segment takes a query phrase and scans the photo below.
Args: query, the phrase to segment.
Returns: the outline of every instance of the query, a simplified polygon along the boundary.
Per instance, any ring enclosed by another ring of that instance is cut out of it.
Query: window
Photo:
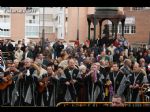
[[[109,32],[112,33],[112,25],[109,25]]]
[[[131,24],[126,24],[124,27],[124,33],[127,34],[132,34],[136,33],[136,29],[135,25]],[[122,25],[120,23],[118,26],[118,33],[121,34],[122,32]],[[112,25],[109,25],[109,30],[111,34],[112,32]],[[115,32],[115,31],[114,30],[114,32]]]
[[[53,21],[53,15],[51,14],[47,14],[45,15],[44,16],[44,20],[47,21]]]
[[[53,27],[51,26],[46,26],[45,29],[45,33],[52,33],[53,31]]]
[[[60,7],[60,11],[64,10],[63,9],[63,7]]]
[[[29,38],[30,37],[35,38],[39,38],[39,14],[37,14],[31,13],[33,14],[29,13],[31,14],[26,13],[25,22],[25,36]]]
[[[33,19],[35,19],[35,15],[33,15]]]
[[[122,32],[122,26],[123,25],[119,24],[118,29],[118,33],[121,34]]]
[[[44,14],[44,20],[47,21],[53,21],[53,14]],[[40,14],[40,20],[43,21],[43,14]]]
[[[2,14],[0,16],[0,37],[9,37],[10,35],[10,15]]]
[[[136,33],[136,26],[135,26],[135,17],[133,17],[131,16],[131,17],[128,17],[125,20],[124,32],[125,34],[133,34]],[[122,33],[122,25],[120,21],[118,25],[118,32],[120,34]],[[112,33],[112,23],[108,21],[108,25],[109,25],[109,31],[110,31],[110,33]],[[115,29],[114,29],[115,30]],[[115,32],[115,31],[114,32]]]
[[[131,33],[136,33],[136,28],[133,24],[133,26],[131,26]]]
[[[124,33],[127,34],[132,34],[136,33],[136,29],[135,25],[131,24],[126,24],[128,25],[125,25],[124,29]],[[118,34],[119,32],[121,35],[122,31],[122,26],[120,25]]]
[[[29,20],[29,23],[32,23],[32,20]]]
[[[68,21],[68,17],[66,17],[66,21]]]
[[[10,21],[10,16],[8,15],[0,15],[0,22],[9,23]]]
[[[46,26],[44,27],[45,33],[53,33],[53,26]],[[43,27],[40,27],[40,33],[42,33]]]
[[[26,18],[26,23],[29,24],[27,23],[31,24],[32,23],[39,24],[39,16],[37,15],[27,15]]]
[[[35,37],[39,35],[39,26],[26,26],[26,36],[32,37],[35,36]]]
[[[124,33],[127,34],[129,34],[130,29],[129,25],[125,25],[124,29]]]

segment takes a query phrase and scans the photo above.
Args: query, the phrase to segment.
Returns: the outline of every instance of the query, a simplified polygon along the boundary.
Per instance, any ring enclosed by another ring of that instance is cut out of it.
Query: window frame
[[[39,14],[31,13],[33,14],[29,13],[31,14],[25,14],[25,38],[40,38],[39,30],[40,28],[40,23]],[[33,28],[36,27],[37,29],[37,31]],[[32,30],[29,30],[30,29]]]
[[[4,29],[1,28],[3,31],[0,31],[0,37],[4,37],[5,38],[6,37],[7,38],[8,37],[8,38],[11,37],[11,14],[4,14],[4,13],[0,14],[0,16],[2,16],[2,21],[0,22],[0,24],[2,23],[2,24],[6,24],[7,28]],[[6,21],[6,19],[4,17],[7,17],[8,16],[8,20]],[[5,30],[8,30],[8,31],[5,31]],[[5,34],[7,34],[6,36]],[[1,9],[2,10],[2,9]],[[2,33],[1,32],[2,32]],[[6,33],[7,32],[7,33]]]

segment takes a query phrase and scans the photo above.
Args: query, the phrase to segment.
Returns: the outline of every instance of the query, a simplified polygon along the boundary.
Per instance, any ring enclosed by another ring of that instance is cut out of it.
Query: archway
[[[122,36],[124,36],[124,28],[125,18],[126,18],[124,14],[122,14],[118,13],[118,10],[116,6],[115,10],[113,6],[112,11],[110,7],[108,11],[106,8],[106,6],[104,10],[103,8],[96,8],[95,14],[91,14],[87,16],[88,26],[88,39],[91,40],[90,35],[90,28],[92,23],[94,26],[94,35],[93,40],[97,39],[96,38],[96,25],[99,24],[99,32],[100,38],[101,40],[102,26],[101,28],[103,21],[108,20],[110,20],[112,24],[112,36],[111,34],[112,39],[116,40],[115,39],[117,38],[118,28],[118,23],[121,22],[122,28]],[[106,33],[107,35],[107,31],[106,29]],[[110,37],[111,36],[107,37],[110,38]],[[98,9],[98,11],[96,10]],[[100,10],[101,9],[103,10]]]

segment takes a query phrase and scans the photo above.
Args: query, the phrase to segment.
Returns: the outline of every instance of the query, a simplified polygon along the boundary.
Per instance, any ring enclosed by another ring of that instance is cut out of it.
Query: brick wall
[[[124,9],[126,16],[134,16],[135,18],[136,29],[136,33],[134,34],[125,34],[125,36],[129,41],[130,43],[135,42],[148,42],[149,40],[150,24],[150,10],[138,11],[130,11],[129,8],[124,8]]]

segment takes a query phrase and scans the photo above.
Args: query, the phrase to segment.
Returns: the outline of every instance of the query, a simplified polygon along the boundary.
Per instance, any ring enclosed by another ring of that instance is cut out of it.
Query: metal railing
[[[5,60],[7,60],[9,54],[12,55],[14,55],[14,52],[2,52],[3,58]]]
[[[135,43],[131,43],[131,46],[134,48],[138,48],[143,47],[143,45],[149,46],[148,45],[148,43],[144,42],[137,42]]]
[[[77,107],[88,106],[92,106],[96,107],[101,105],[106,106],[111,106],[112,102],[61,102],[57,104],[56,107],[62,106],[66,107],[67,106]],[[136,106],[141,107],[145,107],[150,106],[150,102],[125,102],[125,106],[128,107],[128,106],[131,107],[135,107]]]

